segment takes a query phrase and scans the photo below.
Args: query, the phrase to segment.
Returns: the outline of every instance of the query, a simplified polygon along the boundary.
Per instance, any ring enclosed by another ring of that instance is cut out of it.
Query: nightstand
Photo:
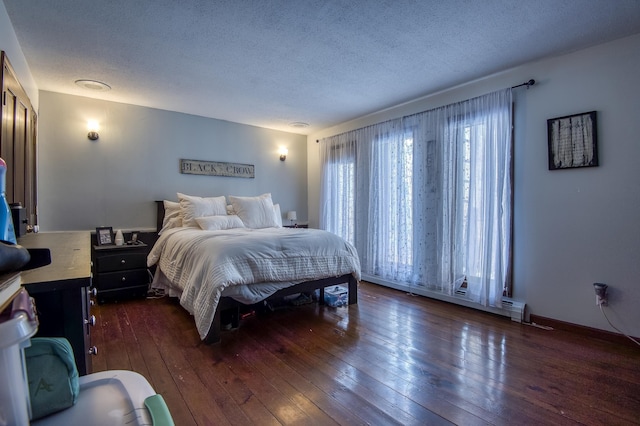
[[[308,228],[308,224],[297,224],[295,225],[283,225],[284,228]]]
[[[150,277],[146,265],[146,261],[150,246],[140,241],[138,244],[117,246],[113,245],[100,246],[92,245],[92,272],[93,278],[92,285],[96,292],[96,298],[99,303],[137,297],[146,297],[148,290]]]

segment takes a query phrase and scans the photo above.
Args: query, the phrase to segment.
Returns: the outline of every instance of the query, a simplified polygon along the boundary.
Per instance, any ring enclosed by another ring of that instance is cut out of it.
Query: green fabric
[[[73,350],[69,342],[64,338],[41,338],[31,338],[31,346],[25,349],[26,364],[32,412],[32,421],[39,418],[70,407],[75,404],[79,391],[78,372],[75,363]]]
[[[158,394],[156,394],[145,399],[144,403],[148,410],[151,416],[152,420],[152,424],[155,426],[175,426],[172,417],[164,400],[162,396]]]

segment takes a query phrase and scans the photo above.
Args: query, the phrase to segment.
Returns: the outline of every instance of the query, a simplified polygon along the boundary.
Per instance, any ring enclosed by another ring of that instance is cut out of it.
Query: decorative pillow
[[[245,197],[229,196],[229,200],[235,212],[240,218],[246,227],[255,229],[271,227],[277,227],[274,211],[274,208],[270,193],[266,193],[262,195],[254,197]]]
[[[236,215],[218,215],[214,216],[199,217],[195,219],[200,228],[204,230],[209,230],[213,231],[218,230],[223,230],[237,228],[243,228],[245,227],[241,219]]]
[[[279,204],[274,204],[274,213],[275,217],[276,227],[282,227],[282,216],[280,206]]]
[[[198,225],[195,219],[199,217],[219,215],[226,215],[226,202],[224,196],[216,197],[205,197],[191,196],[180,193],[177,193],[181,211],[180,215],[182,219],[182,226],[187,227],[193,227],[198,228]]]
[[[182,219],[180,215],[180,203],[167,200],[163,201],[165,212],[162,228],[157,235],[160,235],[166,230],[178,227],[182,227]]]

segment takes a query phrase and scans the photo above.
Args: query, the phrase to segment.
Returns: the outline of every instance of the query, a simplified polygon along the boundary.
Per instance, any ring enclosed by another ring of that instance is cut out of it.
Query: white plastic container
[[[28,425],[31,411],[29,399],[29,393],[24,356],[24,348],[30,345],[30,339],[37,331],[37,318],[32,304],[27,292],[23,288],[14,298],[11,306],[7,308],[0,323],[0,383],[4,384],[0,388],[0,425]]]
[[[116,370],[108,370],[79,377],[80,390],[76,404],[70,408],[32,422],[33,426],[81,425],[83,424],[95,426],[129,426],[159,424],[174,424],[166,421],[153,423],[149,412],[145,405],[145,400],[157,394],[144,377],[138,373],[132,371]]]

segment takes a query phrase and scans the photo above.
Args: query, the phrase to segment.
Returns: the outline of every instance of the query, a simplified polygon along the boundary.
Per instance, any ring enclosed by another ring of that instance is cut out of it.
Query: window
[[[348,161],[338,161],[328,164],[330,180],[328,183],[331,187],[338,188],[340,195],[334,199],[336,211],[344,212],[345,214],[337,215],[333,216],[333,220],[329,222],[326,229],[341,236],[346,240],[353,244],[355,241],[354,229],[355,219],[355,162],[346,160]]]
[[[321,199],[321,226],[353,242],[360,256],[363,275],[413,286],[419,286],[452,295],[464,276],[468,277],[468,297],[485,305],[499,306],[506,283],[511,242],[511,91],[507,89],[482,97],[382,123],[324,140],[321,149],[323,168]]]

